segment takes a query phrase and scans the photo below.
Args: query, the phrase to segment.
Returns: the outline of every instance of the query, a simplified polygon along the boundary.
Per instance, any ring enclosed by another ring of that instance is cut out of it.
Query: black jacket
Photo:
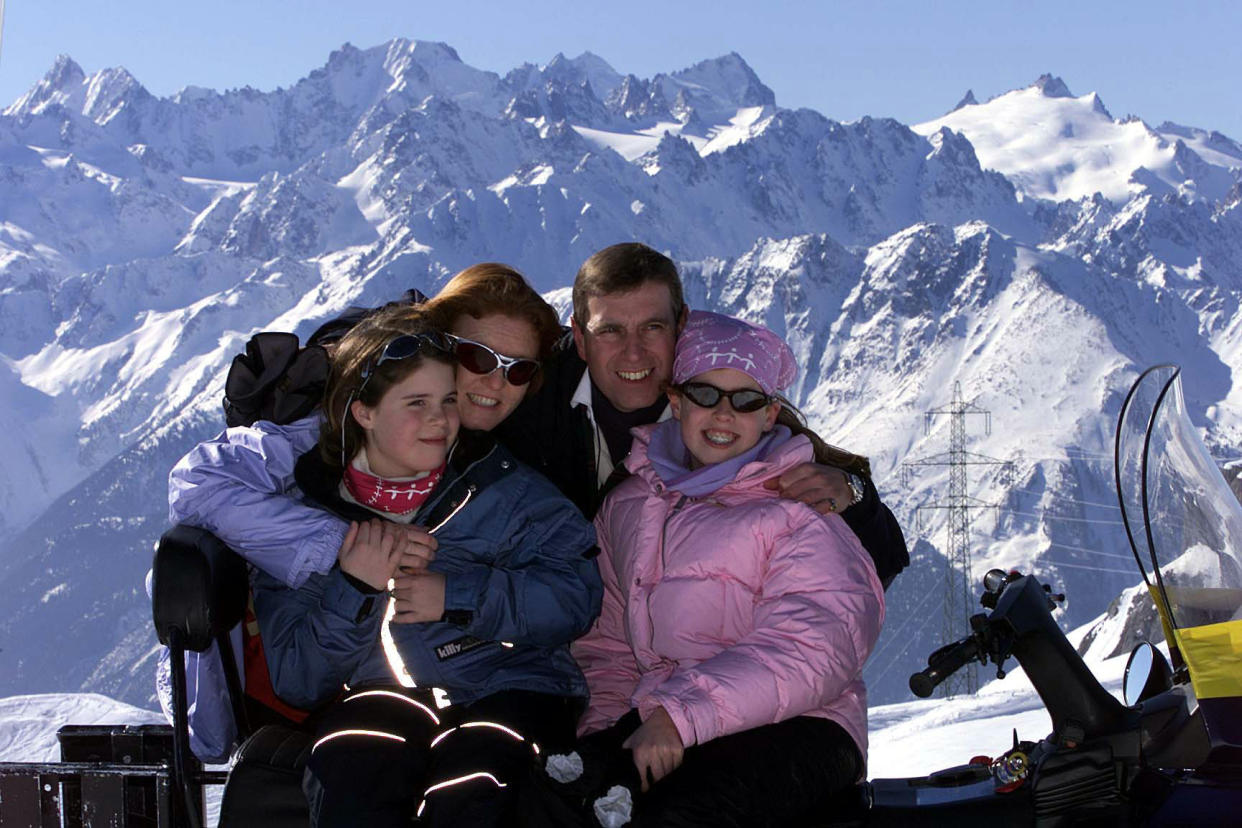
[[[597,455],[592,424],[585,406],[571,407],[571,400],[587,367],[567,335],[552,357],[544,363],[543,386],[528,397],[493,433],[520,460],[538,470],[554,483],[589,519],[593,518],[608,491],[626,475],[621,465],[602,488],[597,481]],[[862,472],[866,490],[861,501],[843,511],[842,516],[874,560],[879,578],[886,589],[897,574],[910,563],[903,533],[893,514],[881,501],[868,472]],[[842,465],[835,458],[819,457],[820,461],[830,465]]]
[[[571,407],[571,400],[587,367],[566,336],[554,354],[543,365],[543,384],[536,393],[528,395],[515,411],[492,432],[519,460],[541,472],[591,520],[595,516],[603,497],[596,479],[596,451],[593,426],[585,406]]]

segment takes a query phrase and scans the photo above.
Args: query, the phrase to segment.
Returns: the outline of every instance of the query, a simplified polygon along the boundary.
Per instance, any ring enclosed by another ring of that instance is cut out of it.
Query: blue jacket
[[[584,682],[566,644],[586,630],[598,612],[602,592],[596,563],[593,528],[555,488],[484,434],[463,432],[442,481],[416,520],[433,526],[465,499],[464,505],[436,533],[440,545],[432,569],[446,575],[446,622],[390,626],[399,653],[417,684],[443,688],[454,702],[468,702],[503,689],[524,689],[563,695],[587,695]],[[332,563],[345,524],[341,518],[368,519],[375,515],[337,497],[337,482],[310,450],[317,436],[317,420],[309,419],[285,428],[262,422],[253,428],[233,429],[194,450],[173,470],[170,499],[173,519],[207,527],[257,565],[254,574],[255,605],[275,691],[290,704],[310,708],[331,700],[344,684],[393,683],[397,680],[378,640],[385,600],[356,590]],[[190,659],[192,748],[205,759],[227,756],[235,736],[217,656],[212,652]],[[332,545],[331,559],[319,550]]]

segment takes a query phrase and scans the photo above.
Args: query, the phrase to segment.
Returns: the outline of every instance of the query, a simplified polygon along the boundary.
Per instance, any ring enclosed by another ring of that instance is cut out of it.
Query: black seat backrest
[[[217,644],[237,729],[243,737],[251,732],[242,700],[241,684],[230,641],[230,630],[244,620],[249,590],[246,563],[209,531],[181,524],[167,531],[159,540],[152,565],[151,590],[153,619],[159,641],[169,648],[173,722],[173,764],[169,779],[175,810],[173,825],[202,826],[201,779],[196,771],[190,750],[184,653],[188,650],[200,653]]]
[[[157,635],[161,643],[169,646],[174,630],[179,630],[181,643],[185,649],[201,652],[243,620],[248,598],[248,576],[244,560],[207,530],[179,524],[165,533],[158,544],[152,568],[152,610]]]

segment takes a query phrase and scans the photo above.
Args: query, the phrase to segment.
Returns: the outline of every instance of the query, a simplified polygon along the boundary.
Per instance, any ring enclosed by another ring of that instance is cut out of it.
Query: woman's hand
[[[363,523],[351,522],[345,538],[338,552],[338,560],[342,571],[377,590],[384,590],[392,577],[400,560],[400,554],[396,542],[396,535],[386,530],[384,521],[377,518]]]
[[[399,556],[398,571],[407,575],[425,571],[434,558],[439,542],[423,528],[411,525],[387,523],[385,528],[393,534]]]
[[[445,612],[445,579],[442,573],[428,572],[424,570],[411,575],[401,575],[396,578],[393,594],[396,606],[393,622],[402,624],[439,621]]]
[[[634,763],[640,775],[643,792],[649,791],[650,784],[658,782],[681,765],[684,755],[684,745],[675,725],[663,707],[658,707],[646,721],[625,740],[621,747],[632,750]]]

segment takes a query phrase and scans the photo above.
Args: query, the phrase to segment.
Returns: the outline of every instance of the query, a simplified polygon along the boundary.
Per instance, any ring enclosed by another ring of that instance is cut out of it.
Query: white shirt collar
[[[591,390],[592,384],[590,377],[589,368],[585,368],[570,402],[571,407],[584,406],[586,407],[591,418],[592,422],[594,422],[592,403],[592,394]]]
[[[592,382],[590,376],[589,368],[585,369],[581,378],[570,401],[571,407],[585,406],[592,423],[595,424],[592,402]],[[657,422],[662,422],[670,418],[672,414],[670,406],[666,404]]]
[[[592,404],[592,383],[588,367],[584,372],[571,399],[571,407],[584,406],[592,426],[593,438],[593,447],[597,477],[597,485],[602,487],[615,469],[609,452],[605,446],[605,440],[595,419]],[[666,404],[658,420],[661,423],[671,417],[671,406]]]

